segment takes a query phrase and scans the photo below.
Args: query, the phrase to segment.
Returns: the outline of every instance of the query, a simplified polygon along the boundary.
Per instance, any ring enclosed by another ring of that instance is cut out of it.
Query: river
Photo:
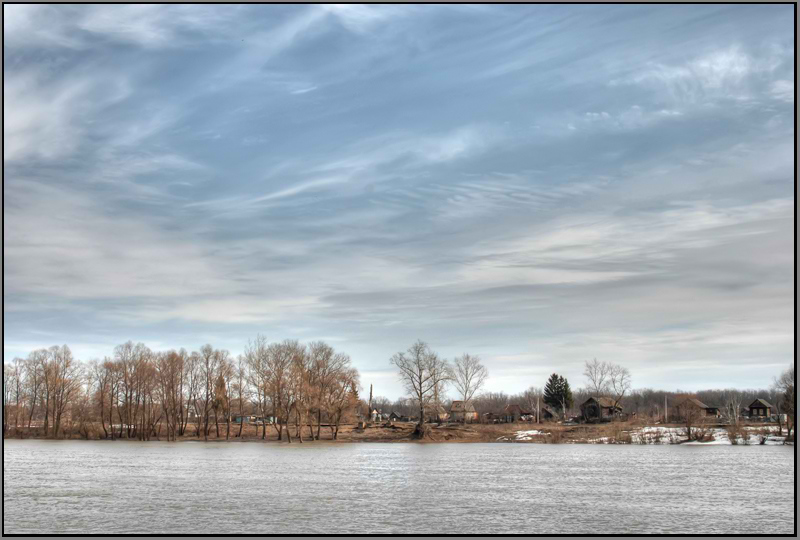
[[[3,455],[3,534],[36,533],[213,533],[298,534],[439,533],[531,534],[584,533],[792,534],[795,529],[794,448],[778,446],[642,446],[510,444],[314,443],[298,444],[161,442],[5,440]]]

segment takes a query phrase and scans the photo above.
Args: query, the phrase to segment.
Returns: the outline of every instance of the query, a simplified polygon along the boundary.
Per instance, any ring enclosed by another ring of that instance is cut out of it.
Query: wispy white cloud
[[[319,88],[316,86],[310,86],[312,87],[303,88],[291,91],[290,93],[294,95],[299,95],[311,92],[316,90]]]
[[[320,8],[333,15],[347,28],[352,31],[361,33],[370,31],[380,24],[409,13],[413,8],[413,6],[401,5],[390,5],[385,4],[381,5],[357,4],[323,4]]]
[[[49,160],[67,157],[77,149],[88,129],[87,118],[98,111],[127,97],[131,93],[126,79],[119,77],[104,78],[87,74],[77,74],[57,79],[43,69],[28,69],[21,72],[6,75],[4,79],[4,163],[35,157]]]
[[[653,62],[626,78],[612,80],[610,84],[616,86],[623,84],[637,84],[649,86],[656,90],[665,92],[674,100],[681,102],[696,103],[704,100],[721,98],[737,100],[745,100],[754,98],[752,83],[755,79],[774,72],[787,57],[780,51],[772,51],[766,55],[754,55],[743,50],[740,46],[733,45],[726,48],[718,49],[680,64],[665,64]]]

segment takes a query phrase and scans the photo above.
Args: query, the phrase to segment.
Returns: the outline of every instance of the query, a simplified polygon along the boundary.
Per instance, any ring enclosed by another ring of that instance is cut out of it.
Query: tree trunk
[[[102,428],[104,432],[104,438],[108,438],[108,433],[105,426],[104,407],[103,399],[101,393],[101,409],[100,413],[101,421]]]
[[[28,422],[28,432],[30,432],[32,421],[32,417],[34,413],[36,400],[35,394],[32,400],[30,412]]]
[[[317,427],[316,440],[320,440],[321,424],[321,417],[322,409],[318,410],[317,421],[318,422]]]

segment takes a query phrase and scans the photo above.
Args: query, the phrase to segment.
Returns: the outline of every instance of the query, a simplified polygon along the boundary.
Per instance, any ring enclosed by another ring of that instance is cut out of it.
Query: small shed
[[[773,406],[765,400],[759,398],[754,401],[749,407],[750,417],[768,417],[777,412],[775,407]]]

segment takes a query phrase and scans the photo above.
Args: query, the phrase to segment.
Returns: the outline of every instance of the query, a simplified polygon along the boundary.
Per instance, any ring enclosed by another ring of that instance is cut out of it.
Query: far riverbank
[[[558,423],[458,424],[427,425],[427,434],[421,441],[413,437],[415,423],[372,424],[361,430],[356,425],[341,425],[336,440],[329,426],[321,426],[318,439],[316,425],[313,430],[314,438],[310,436],[308,426],[303,427],[302,441],[293,425],[291,429],[291,443],[313,444],[318,442],[339,443],[377,442],[384,443],[416,442],[421,443],[463,443],[478,442],[560,444],[699,444],[766,445],[785,444],[785,433],[773,424],[755,424],[736,427],[709,425],[694,427],[691,441],[687,435],[686,427],[676,424],[650,425],[629,422],[589,425],[566,425]],[[289,442],[285,428],[280,439],[274,426],[268,424],[265,435],[262,426],[247,424],[242,427],[232,424],[229,433],[225,424],[220,424],[219,437],[213,425],[207,439],[197,433],[195,426],[189,426],[183,436],[178,437],[177,442],[252,442],[285,444]],[[100,425],[61,438],[72,440],[112,440],[110,434],[106,437]],[[6,439],[44,439],[39,427],[11,429]],[[157,428],[149,437],[149,441],[167,441]],[[124,429],[122,438],[115,435],[114,440],[141,440],[140,437],[126,438]],[[793,444],[794,435],[788,443]],[[115,426],[116,433],[120,426]]]

